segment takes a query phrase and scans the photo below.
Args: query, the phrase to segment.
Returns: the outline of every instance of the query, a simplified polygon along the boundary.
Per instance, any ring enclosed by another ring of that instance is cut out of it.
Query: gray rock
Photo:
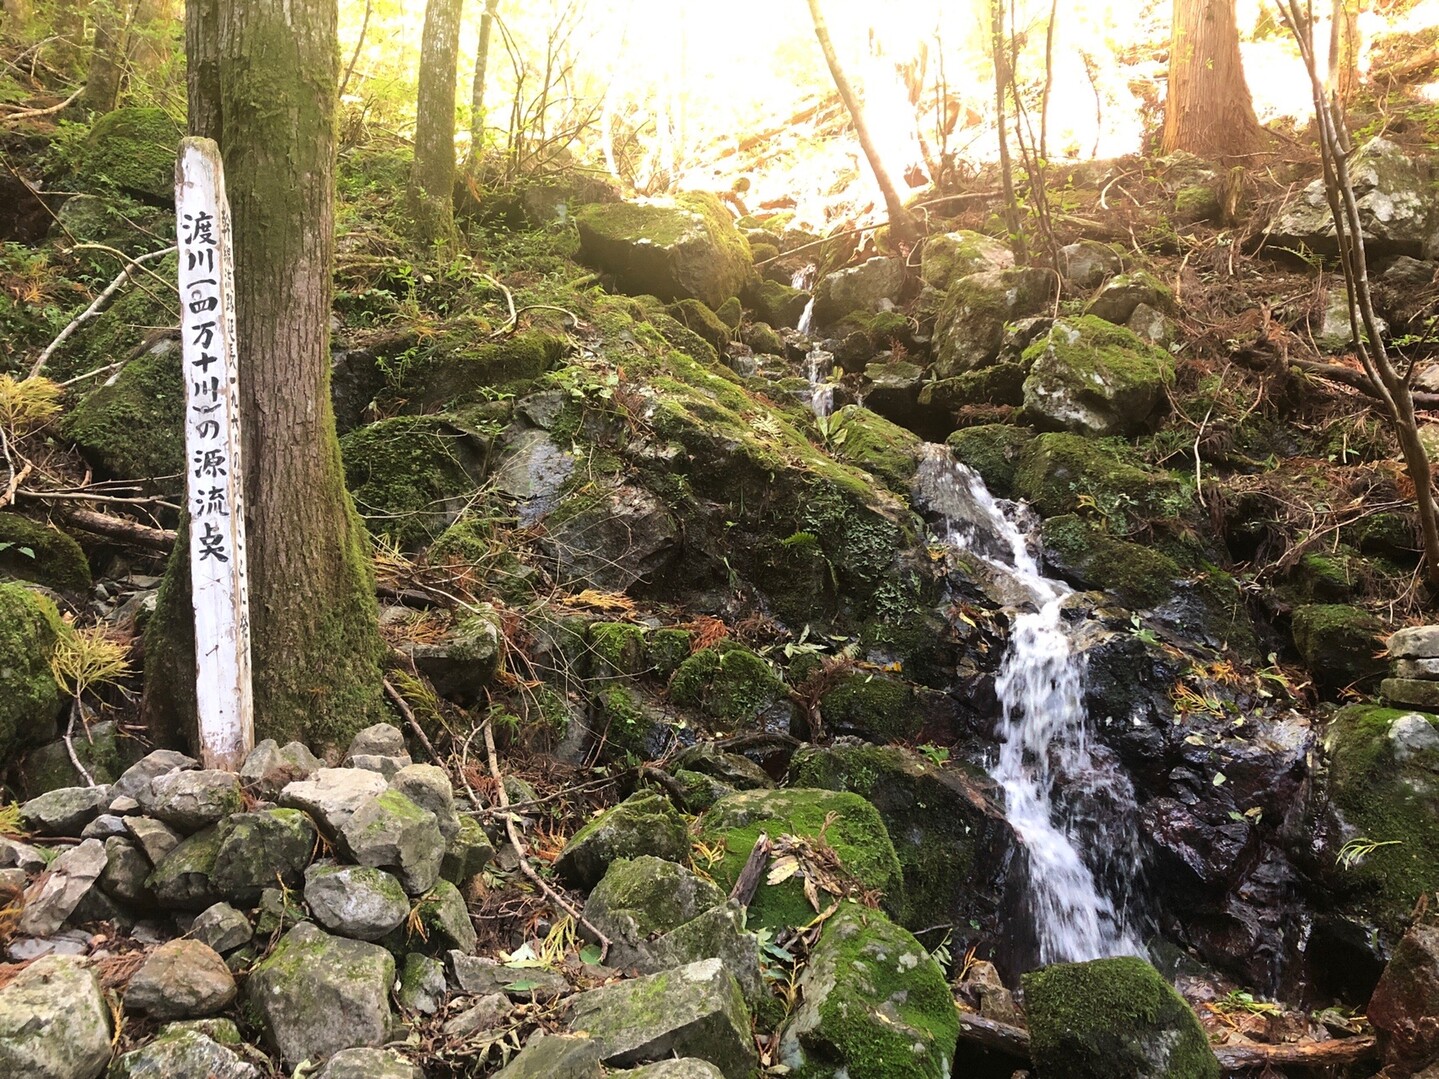
[[[1146,344],[1128,330],[1088,317],[1075,321],[1056,320],[1048,336],[1032,344],[1024,356],[1033,362],[1023,387],[1025,412],[1043,426],[1092,436],[1131,435],[1144,431],[1165,399],[1166,387],[1173,383],[1174,361],[1167,351]]]
[[[898,300],[904,284],[904,259],[876,256],[857,266],[850,267],[825,276],[817,282],[813,315],[816,326],[832,327],[850,314],[872,314],[893,308]]]
[[[1422,658],[1420,659],[1396,659],[1392,665],[1392,672],[1395,677],[1401,678],[1439,680],[1439,658]]]
[[[636,483],[602,482],[588,487],[582,505],[563,499],[556,510],[574,506],[574,513],[557,513],[547,516],[542,546],[557,562],[561,578],[573,582],[583,581],[600,588],[623,591],[638,581],[660,575],[678,559],[682,550],[681,528],[666,502]]]
[[[1409,679],[1389,678],[1382,681],[1380,687],[1380,694],[1389,701],[1400,705],[1421,709],[1428,712],[1439,712],[1439,681]]]
[[[140,812],[140,806],[138,800],[128,795],[121,795],[113,798],[110,805],[110,812],[123,817]]]
[[[524,503],[534,503],[528,507],[531,514],[535,513],[536,506],[550,505],[573,472],[575,465],[574,455],[561,449],[547,432],[531,429],[525,429],[506,436],[502,442],[504,453],[494,473],[493,482],[501,492]]]
[[[512,1007],[509,997],[502,993],[496,992],[476,999],[452,1018],[446,1021],[443,1028],[446,1035],[453,1037],[465,1037],[494,1028],[500,1024],[510,1012]]]
[[[1439,731],[1431,721],[1417,714],[1410,714],[1399,718],[1392,723],[1388,732],[1396,761],[1403,762],[1422,752],[1439,750]]]
[[[103,873],[108,861],[104,845],[97,839],[88,839],[62,854],[51,864],[48,874],[30,888],[25,897],[25,903],[17,929],[20,935],[42,937],[47,936],[60,928]]]
[[[29,879],[29,875],[25,869],[15,867],[0,869],[0,906],[7,906],[24,891]]]
[[[161,907],[200,910],[213,904],[219,898],[214,889],[211,878],[219,843],[218,826],[212,826],[182,841],[173,851],[157,864],[146,883]]]
[[[316,920],[327,929],[342,936],[371,941],[378,940],[402,924],[409,914],[409,902],[403,887],[395,877],[378,869],[366,867],[314,865],[305,874],[304,898]]]
[[[1099,286],[1105,279],[1122,271],[1123,265],[1121,256],[1110,246],[1097,241],[1084,240],[1065,246],[1060,249],[1062,273],[1066,281],[1075,288],[1088,290]]]
[[[384,869],[397,875],[409,894],[418,895],[430,890],[438,879],[445,846],[434,814],[421,808],[399,791],[387,790],[360,807],[340,828],[339,843],[349,858],[361,865]]]
[[[123,903],[139,906],[149,898],[145,883],[152,869],[150,862],[132,841],[118,836],[112,836],[103,841],[108,862],[100,878],[100,886],[106,894]]]
[[[448,986],[443,962],[436,958],[413,952],[406,955],[400,970],[400,983],[397,996],[400,1005],[405,1011],[422,1015],[432,1015],[442,1007],[448,995]]]
[[[18,973],[0,992],[0,1075],[29,1079],[97,1079],[110,1059],[111,1017],[96,975],[77,960],[66,957],[42,957]]]
[[[167,1028],[157,1039],[118,1058],[111,1067],[107,1079],[212,1079],[259,1079],[260,1073],[232,1050],[197,1030]]]
[[[590,1039],[583,1037],[549,1035],[539,1032],[529,1041],[521,1052],[492,1079],[603,1079],[605,1071],[600,1062],[600,1047]]]
[[[1392,658],[1405,659],[1439,658],[1439,625],[1425,625],[1414,627],[1407,627],[1394,633],[1388,640],[1388,653]]]
[[[217,852],[211,873],[211,885],[222,898],[245,904],[254,902],[266,887],[273,886],[278,878],[288,886],[298,885],[316,847],[318,836],[314,822],[302,812],[292,809],[273,809],[250,813],[235,813],[219,824]]]
[[[1115,324],[1126,324],[1140,305],[1156,308],[1160,306],[1167,293],[1152,275],[1142,272],[1131,274],[1121,274],[1106,282],[1093,297],[1085,312]]]
[[[393,1050],[380,1048],[358,1047],[343,1050],[335,1054],[316,1075],[314,1079],[424,1079],[423,1073],[418,1066]]]
[[[81,838],[95,838],[103,840],[115,836],[121,836],[126,834],[125,818],[109,813],[103,813],[90,822],[81,832]]]
[[[386,790],[387,784],[384,777],[375,772],[345,768],[321,768],[310,779],[291,783],[284,788],[279,799],[280,806],[300,809],[310,814],[328,838],[335,839],[343,826],[359,808]]]
[[[1004,340],[1006,325],[1021,317],[1038,314],[1047,303],[1052,282],[1051,276],[1032,268],[977,273],[956,280],[947,293],[936,318],[934,339],[935,357],[933,368],[936,378],[947,378],[990,365],[997,357]]]
[[[179,845],[183,838],[180,833],[169,826],[152,818],[140,816],[130,816],[124,818],[127,830],[153,865],[158,865]]]
[[[227,953],[248,943],[253,939],[253,929],[246,915],[231,905],[222,902],[215,904],[201,912],[191,924],[189,931],[192,938],[222,954]]]
[[[0,867],[17,867],[28,873],[34,873],[43,870],[48,863],[46,859],[36,847],[7,837],[0,837]]]
[[[358,1046],[380,1046],[386,1041],[391,1020],[389,993],[394,980],[395,964],[389,953],[377,945],[331,936],[309,922],[299,924],[286,933],[273,952],[254,969],[246,984],[246,997],[258,1016],[266,1044],[290,1065]]]
[[[632,858],[647,854],[673,861],[685,860],[689,847],[688,833],[683,819],[665,797],[652,791],[640,791],[588,823],[568,841],[555,864],[556,872],[574,886],[587,889],[593,887],[601,878],[609,865],[618,858]]]
[[[240,777],[244,786],[264,799],[274,800],[288,784],[310,778],[322,767],[321,763],[302,742],[291,742],[281,747],[272,739],[265,739],[256,745],[247,756],[240,770]]]
[[[167,942],[152,952],[130,981],[125,991],[124,1002],[126,1009],[147,1014],[159,1020],[184,1019],[211,1015],[227,1007],[236,997],[235,979],[217,951],[196,940],[182,938]]]
[[[438,880],[431,891],[417,902],[418,913],[426,929],[430,950],[440,951],[457,950],[471,953],[477,945],[477,935],[464,900],[456,886],[448,881]]]
[[[20,807],[21,816],[32,831],[44,836],[78,836],[81,830],[110,805],[111,788],[102,785],[94,787],[80,787],[60,788],[24,802]]]
[[[570,1031],[587,1033],[599,1046],[603,1063],[612,1067],[627,1067],[675,1056],[693,1056],[717,1065],[728,1079],[749,1079],[758,1064],[750,1029],[750,1017],[739,985],[720,959],[710,959],[671,970],[609,985],[574,996],[566,1006]]]
[[[1324,351],[1334,353],[1343,352],[1352,346],[1353,338],[1346,289],[1339,287],[1325,290],[1324,305],[1315,334],[1315,342]],[[1375,316],[1380,335],[1387,334],[1388,324],[1383,318]],[[1359,329],[1362,338],[1365,332],[1361,321]]]
[[[147,788],[135,795],[143,811],[184,833],[192,833],[220,821],[223,817],[241,810],[242,800],[238,776],[231,772],[208,769],[172,772],[154,779]]]
[[[1129,329],[1140,339],[1157,346],[1167,347],[1173,337],[1173,327],[1169,320],[1161,311],[1147,303],[1141,303],[1135,307],[1126,324]]]
[[[391,779],[403,768],[411,764],[412,760],[407,754],[402,756],[388,756],[368,754],[358,754],[348,758],[347,767],[378,773],[387,780]]]
[[[397,757],[407,755],[407,750],[402,732],[390,723],[378,723],[362,730],[353,737],[346,754],[346,761],[356,756],[364,755]]]
[[[177,751],[163,749],[151,752],[126,770],[114,784],[112,790],[116,798],[125,797],[138,799],[140,793],[148,788],[153,780],[176,770],[196,769],[200,766],[197,760]]]
[[[966,230],[934,235],[926,239],[921,256],[920,273],[924,284],[942,293],[957,279],[979,272],[1009,269],[1014,266],[1014,255],[1005,243],[983,234]]]
[[[461,887],[472,877],[480,872],[493,860],[495,853],[493,845],[477,820],[470,816],[458,817],[457,833],[447,844],[441,868],[441,877]]]
[[[543,970],[511,968],[500,965],[496,960],[466,954],[459,951],[450,951],[447,958],[456,984],[463,992],[474,995],[487,995],[497,992],[504,993],[514,999],[525,1000],[535,999],[548,1000],[569,991],[569,983],[562,975]]]
[[[713,1065],[706,1061],[690,1057],[660,1061],[639,1068],[609,1073],[611,1079],[723,1079],[723,1073]]]
[[[434,765],[422,764],[411,764],[397,771],[390,779],[391,788],[399,791],[421,808],[429,811],[435,815],[440,831],[447,843],[455,837],[460,827],[458,815],[455,808],[453,788],[444,770]]]

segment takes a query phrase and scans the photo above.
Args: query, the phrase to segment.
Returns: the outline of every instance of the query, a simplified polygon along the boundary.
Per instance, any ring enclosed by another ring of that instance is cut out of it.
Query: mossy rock
[[[1213,186],[1208,184],[1192,184],[1181,188],[1175,193],[1174,204],[1174,220],[1180,224],[1190,224],[1219,220],[1222,212],[1222,206],[1218,195]]]
[[[923,725],[923,718],[912,686],[907,682],[875,674],[856,672],[845,677],[820,697],[820,711],[826,730],[831,733],[855,735],[880,743],[906,741],[916,736]]]
[[[936,378],[945,379],[992,364],[999,354],[1008,323],[1028,315],[1037,314],[1047,303],[1052,285],[1052,276],[1032,267],[978,272],[955,280],[947,292],[936,318],[934,337],[934,373]]]
[[[787,730],[792,711],[787,689],[781,679],[764,660],[748,649],[737,645],[721,645],[700,650],[681,663],[671,678],[669,685],[670,699],[677,705],[698,709],[722,729],[737,730],[759,726]]]
[[[685,821],[664,796],[653,791],[644,790],[636,793],[586,824],[566,844],[555,863],[556,873],[575,887],[591,889],[602,879],[608,866],[618,859],[649,855],[669,861],[684,862],[689,854],[689,841]]]
[[[752,322],[743,327],[740,334],[741,341],[756,353],[772,355],[783,355],[785,350],[784,339],[766,322]]]
[[[951,434],[946,441],[955,459],[977,473],[991,493],[1003,497],[1015,497],[1017,475],[1025,451],[1036,435],[1028,428],[999,424],[987,424],[961,429]]]
[[[1423,713],[1358,704],[1339,709],[1325,729],[1324,743],[1329,759],[1329,785],[1332,802],[1349,828],[1345,838],[1360,837],[1380,844],[1339,875],[1334,883],[1349,900],[1395,940],[1402,933],[1420,896],[1439,890],[1439,748],[1432,748],[1433,738],[1395,740],[1396,724],[1412,725],[1416,719],[1439,728],[1439,718]]]
[[[863,889],[881,893],[884,910],[896,916],[904,910],[905,898],[902,870],[886,828],[873,804],[856,794],[804,788],[741,791],[721,799],[702,815],[699,825],[703,841],[712,846],[722,843],[724,854],[710,872],[715,882],[728,892],[738,878],[761,831],[773,840],[786,835],[829,844],[844,871]],[[751,926],[771,928],[808,924],[818,913],[805,898],[799,873],[779,884],[762,883],[748,911]]]
[[[1024,352],[1024,363],[1030,368],[1024,384],[1024,414],[1042,427],[1099,436],[1136,434],[1149,428],[1156,413],[1166,403],[1166,391],[1174,383],[1174,358],[1165,350],[1149,344],[1123,326],[1117,326],[1090,314],[1074,320],[1056,321],[1048,334],[1031,344]]]
[[[78,735],[72,740],[75,754],[97,784],[112,783],[143,754],[140,743],[124,734],[114,721],[92,722],[83,736]],[[26,755],[21,773],[24,791],[31,797],[62,788],[84,785],[85,780],[75,769],[63,739],[43,744]]]
[[[79,545],[69,536],[50,525],[37,522],[16,513],[0,513],[0,580],[11,578],[32,581],[63,592],[80,593],[88,592],[92,582],[89,564]]]
[[[179,125],[163,110],[158,108],[130,107],[117,109],[96,119],[87,138],[79,172],[88,184],[106,189],[113,188],[166,203],[174,199],[174,170],[178,144],[184,133]]]
[[[646,641],[646,661],[649,669],[658,677],[667,681],[692,652],[693,635],[688,630],[676,628],[661,628],[649,632]]]
[[[746,292],[745,301],[759,320],[774,326],[796,327],[810,301],[808,293],[781,282],[766,279],[752,285]],[[755,259],[761,258],[757,251]]]
[[[51,671],[50,660],[65,630],[53,601],[18,584],[0,583],[0,765],[8,764],[18,749],[44,744],[56,736],[56,722],[61,700],[61,691]]]
[[[569,348],[561,337],[541,331],[527,331],[505,341],[476,345],[470,339],[457,336],[442,337],[430,346],[396,357],[381,357],[380,366],[387,374],[390,384],[380,395],[380,400],[387,408],[419,413],[459,407],[489,398],[493,391],[525,385],[554,369]]]
[[[1341,544],[1331,550],[1306,552],[1287,574],[1282,589],[1292,599],[1319,604],[1336,604],[1353,598],[1364,592],[1375,576],[1370,561],[1360,556],[1354,548]]]
[[[588,639],[591,652],[590,677],[600,679],[638,676],[648,668],[646,642],[649,630],[642,625],[626,622],[595,622],[588,627]]]
[[[620,681],[594,688],[591,695],[592,723],[595,735],[603,742],[604,755],[608,758],[624,761],[630,758],[641,760],[655,759],[664,753],[673,724],[670,716],[635,687]]]
[[[1292,632],[1296,647],[1316,682],[1329,687],[1341,687],[1382,675],[1387,668],[1382,655],[1386,630],[1384,623],[1373,614],[1360,608],[1339,604],[1312,604],[1296,608],[1292,617]]]
[[[456,520],[483,478],[486,449],[470,434],[442,417],[404,417],[387,419],[348,433],[340,442],[347,484],[361,513],[372,531],[408,549],[434,539]]]
[[[1023,401],[1023,387],[1027,372],[1022,364],[1002,361],[981,370],[964,372],[954,377],[928,383],[920,390],[919,401],[921,406],[937,408],[953,414],[971,406],[981,405],[1000,406],[1019,406]]]
[[[1057,964],[1025,975],[1023,981],[1030,1031],[1032,1060],[1041,1079],[1217,1079],[1222,1073],[1204,1030],[1190,1007],[1147,961],[1133,957],[1119,957],[1080,963]]]
[[[183,491],[184,451],[184,389],[182,381],[180,345],[175,341],[165,341],[127,363],[112,383],[92,391],[62,421],[61,430],[105,477],[134,480],[168,477],[155,483],[160,492],[176,497]]]
[[[1111,439],[1092,439],[1073,434],[1047,432],[1027,443],[1014,477],[1014,492],[1046,517],[1074,512],[1082,506],[1106,520],[1116,532],[1124,533],[1147,521],[1181,516],[1192,503],[1188,489],[1171,474],[1144,469],[1130,446]]]
[[[574,215],[581,239],[580,259],[613,276],[623,290],[633,295],[654,295],[667,302],[688,298],[698,299],[714,309],[740,292],[753,271],[749,245],[722,203],[711,194],[691,193],[677,197],[671,205],[628,203],[593,204],[581,207]]]
[[[730,297],[714,311],[715,315],[720,322],[731,330],[738,330],[744,319],[744,308],[738,297]]]
[[[960,230],[955,232],[932,235],[925,241],[921,256],[920,275],[924,284],[941,292],[946,292],[955,280],[978,272],[1008,269],[1014,265],[1014,255],[1006,244],[987,235],[967,230]]]
[[[897,493],[907,495],[918,468],[921,455],[922,442],[916,435],[882,416],[858,405],[849,405],[839,410],[831,426],[843,435],[843,440],[832,447],[840,458],[872,474]]]
[[[1176,591],[1176,582],[1185,575],[1177,563],[1153,547],[1116,538],[1073,515],[1064,515],[1043,521],[1042,538],[1048,567],[1079,587],[1113,592],[1126,606],[1144,608],[1160,605]]]
[[[718,354],[722,354],[732,338],[732,330],[704,303],[695,299],[684,299],[671,305],[666,311],[684,326],[705,340]],[[738,305],[737,300],[731,296],[732,301]]]

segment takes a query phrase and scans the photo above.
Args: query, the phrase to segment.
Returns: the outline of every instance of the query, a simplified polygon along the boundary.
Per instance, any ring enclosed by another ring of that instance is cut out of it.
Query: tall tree
[[[901,202],[896,188],[886,169],[870,133],[864,114],[863,105],[838,58],[821,5],[819,0],[807,0],[816,36],[838,92],[850,115],[858,139],[885,201],[892,235],[901,242],[910,243],[918,238],[918,230],[913,218]]]
[[[111,0],[102,0],[90,7],[90,18],[92,25],[92,45],[85,85],[81,100],[86,109],[97,114],[112,112],[118,105],[124,80],[126,65],[125,46],[126,28],[124,15]]]
[[[300,738],[319,746],[336,746],[382,714],[380,662],[383,652],[364,529],[346,492],[329,390],[337,67],[336,0],[189,0],[187,41],[210,37],[191,69],[192,133],[220,139],[232,209],[250,581],[254,707],[258,737]],[[173,557],[147,637],[146,714],[157,733],[188,735],[193,728],[194,659],[186,544]]]
[[[1235,13],[1235,0],[1174,0],[1163,147],[1166,154],[1181,149],[1213,161],[1249,154],[1263,147],[1264,133],[1257,120],[1243,71]]]
[[[485,111],[484,102],[487,78],[488,58],[493,27],[497,13],[499,0],[485,0],[485,6],[481,16],[471,95],[471,145],[469,163],[471,174],[477,169],[484,138],[485,122]]]
[[[455,236],[453,205],[455,174],[454,148],[457,58],[462,0],[430,0],[426,5],[420,63],[414,157],[409,183],[408,200],[415,238],[427,244],[451,242]]]

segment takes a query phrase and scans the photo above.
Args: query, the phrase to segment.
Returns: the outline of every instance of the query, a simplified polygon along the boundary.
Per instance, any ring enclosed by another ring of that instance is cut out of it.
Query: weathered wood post
[[[182,343],[186,393],[185,448],[188,498],[190,561],[194,615],[199,753],[204,767],[237,770],[254,743],[239,407],[231,221],[218,145],[211,139],[184,138],[176,165],[176,201]]]

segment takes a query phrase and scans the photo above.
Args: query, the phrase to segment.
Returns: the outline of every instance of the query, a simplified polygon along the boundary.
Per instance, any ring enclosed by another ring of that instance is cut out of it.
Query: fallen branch
[[[394,685],[386,678],[382,678],[382,685],[385,692],[396,706],[411,729],[424,747],[431,760],[438,763],[440,759],[428,737],[420,726],[413,711]]]
[[[1339,364],[1297,358],[1293,358],[1288,362],[1303,371],[1350,387],[1377,401],[1383,401],[1380,392],[1365,372]],[[1419,391],[1413,391],[1412,396],[1416,408],[1439,409],[1439,394]]]
[[[4,491],[0,493],[0,508],[10,505],[14,500],[20,486],[33,470],[33,462],[25,458],[23,466],[17,471],[13,471]]]
[[[766,833],[760,832],[750,854],[729,895],[730,900],[734,901],[742,908],[747,908],[753,900],[761,881],[769,866],[771,849],[771,841]]]
[[[136,522],[91,511],[78,509],[57,508],[58,515],[69,524],[84,531],[129,543],[166,554],[174,547],[177,535],[174,531],[152,528]]]
[[[1302,1066],[1308,1068],[1319,1068],[1351,1064],[1366,1060],[1375,1054],[1376,1045],[1374,1037],[1365,1036],[1321,1041],[1274,1044],[1253,1044],[1221,1046],[1214,1049],[1222,1068],[1229,1070],[1254,1069],[1275,1066]]]
[[[682,783],[673,776],[659,768],[648,765],[643,765],[636,770],[640,779],[652,782],[661,787],[673,798],[678,802],[681,808],[685,806],[688,793]]]
[[[93,776],[84,766],[79,758],[73,742],[73,737],[76,718],[81,707],[78,694],[73,700],[63,740],[70,762],[87,787],[92,787],[96,785]]]
[[[116,277],[85,310],[60,331],[56,337],[40,354],[29,373],[32,378],[38,376],[56,349],[86,322],[97,316],[113,296],[129,279],[134,270],[145,263],[172,253],[178,250],[174,245],[163,249],[138,256],[130,260]]]
[[[992,1051],[996,1051],[1017,1059],[1028,1061],[1030,1057],[1030,1033],[1024,1028],[989,1019],[971,1012],[959,1012],[959,1041]]]
[[[509,812],[510,805],[500,769],[489,715],[481,723],[491,775],[496,785],[497,797],[505,824],[507,836],[516,853],[519,868],[555,906],[564,911],[592,934],[599,944],[601,963],[606,957],[611,944],[610,938],[601,932],[583,916],[582,912],[547,882],[531,864],[526,846],[515,825],[514,814]]]
[[[0,122],[7,122],[50,115],[60,112],[74,102],[83,93],[84,87],[83,85],[73,92],[68,98],[56,105],[38,109],[30,109],[9,113],[0,117]]]

